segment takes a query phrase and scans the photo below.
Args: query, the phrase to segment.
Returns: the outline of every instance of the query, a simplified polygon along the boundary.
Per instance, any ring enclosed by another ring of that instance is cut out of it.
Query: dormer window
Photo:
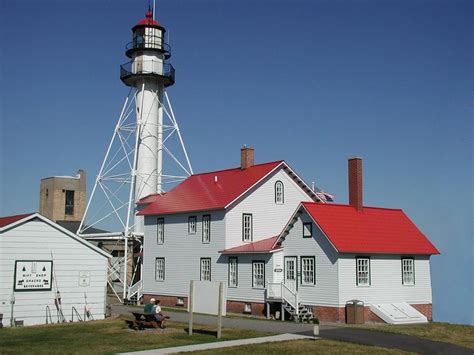
[[[283,204],[284,202],[284,186],[282,182],[281,181],[277,181],[275,184],[275,203],[278,204]]]

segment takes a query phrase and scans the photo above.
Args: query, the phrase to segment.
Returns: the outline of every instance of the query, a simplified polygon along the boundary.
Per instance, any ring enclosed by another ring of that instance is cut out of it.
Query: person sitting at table
[[[148,303],[145,303],[144,308],[144,313],[153,313],[153,308],[155,305],[155,299],[153,298],[151,298]]]
[[[155,306],[153,308],[152,312],[154,315],[155,319],[159,322],[161,322],[161,328],[164,328],[164,323],[166,318],[167,318],[162,312],[160,304],[160,300],[156,300],[155,302]]]

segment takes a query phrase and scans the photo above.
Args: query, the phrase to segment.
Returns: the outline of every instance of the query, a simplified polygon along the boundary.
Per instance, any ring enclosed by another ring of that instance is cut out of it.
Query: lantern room
[[[174,84],[175,80],[175,71],[172,65],[167,61],[171,57],[170,46],[165,41],[164,35],[166,30],[160,23],[153,18],[153,12],[149,8],[144,19],[140,21],[132,28],[133,36],[133,40],[126,45],[126,54],[132,61],[121,65],[121,80],[128,86],[136,87],[138,82],[142,82],[145,79],[153,81],[166,87]]]
[[[133,58],[135,52],[143,50],[155,50],[164,54],[165,59],[168,59],[171,55],[169,45],[165,43],[164,36],[166,29],[157,21],[153,19],[153,12],[149,9],[146,14],[144,19],[140,21],[132,28],[133,36],[133,41],[127,44],[126,49],[126,55],[131,58]]]

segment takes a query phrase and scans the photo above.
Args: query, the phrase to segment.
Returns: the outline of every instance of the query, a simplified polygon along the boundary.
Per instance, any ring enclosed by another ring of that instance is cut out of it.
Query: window
[[[284,202],[284,186],[282,182],[281,181],[277,181],[275,184],[275,203],[278,204],[283,204]]]
[[[302,272],[301,279],[301,284],[304,285],[314,285],[315,283],[315,257],[301,257],[301,268]]]
[[[312,223],[310,222],[308,223],[303,223],[303,238],[311,238],[312,236]]]
[[[242,239],[245,243],[246,242],[252,241],[252,214],[243,214],[242,221]]]
[[[238,261],[237,257],[229,257],[229,261],[228,266],[229,267],[228,272],[228,285],[231,287],[237,287],[238,285]]]
[[[211,235],[210,234],[210,215],[203,215],[202,220],[202,243],[210,243],[210,239]]]
[[[405,285],[413,285],[415,284],[414,265],[414,259],[412,258],[403,258],[401,259],[402,265],[402,284]]]
[[[165,279],[165,258],[156,258],[155,261],[155,281],[164,281]]]
[[[356,282],[358,286],[369,286],[370,284],[370,259],[366,257],[359,257],[361,258],[356,258],[356,274],[357,272],[356,278]]]
[[[72,190],[66,190],[65,193],[65,214],[68,215],[73,215],[74,213],[74,191]]]
[[[196,234],[196,216],[190,216],[188,219],[188,234]]]
[[[164,218],[158,218],[157,221],[157,244],[163,244],[164,242]]]
[[[209,258],[201,258],[200,261],[200,280],[203,281],[211,281],[211,259]]]
[[[252,287],[257,288],[264,288],[265,286],[265,272],[264,268],[265,264],[263,261],[254,261],[252,262],[253,270],[253,278]]]

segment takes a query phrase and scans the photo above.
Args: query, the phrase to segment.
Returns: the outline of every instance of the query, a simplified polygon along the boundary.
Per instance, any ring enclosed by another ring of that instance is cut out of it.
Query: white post
[[[128,270],[128,231],[125,231],[124,239],[125,237],[124,246],[125,250],[124,251],[124,263],[125,261],[124,270],[123,290],[123,298],[122,302],[124,303],[127,297],[128,279],[128,274],[127,276]]]
[[[192,335],[193,331],[193,313],[194,299],[193,301],[194,295],[194,281],[192,280],[191,279],[190,284],[189,294],[188,303],[189,320],[188,331],[188,335]]]
[[[219,285],[219,289],[218,308],[218,321],[217,338],[219,339],[221,338],[222,328],[222,315],[223,311],[222,307],[223,299],[224,299],[223,294],[224,287],[223,286],[223,282],[220,282]]]

